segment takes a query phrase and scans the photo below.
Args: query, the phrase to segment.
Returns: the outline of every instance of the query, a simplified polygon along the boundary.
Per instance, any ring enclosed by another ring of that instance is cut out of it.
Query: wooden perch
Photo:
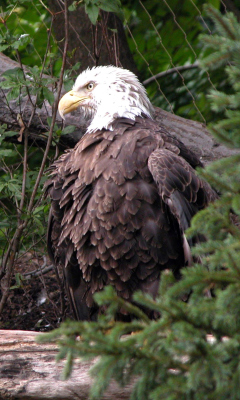
[[[61,377],[64,365],[64,361],[56,363],[55,357],[58,351],[57,346],[53,344],[40,344],[35,341],[36,336],[42,334],[37,332],[22,331],[0,330],[0,399],[3,400],[44,400],[59,400],[87,400],[90,387],[93,382],[89,375],[89,369],[95,363],[78,360],[76,362],[70,379],[63,381]],[[120,388],[117,384],[113,382],[101,400],[122,400],[129,399],[132,387]]]

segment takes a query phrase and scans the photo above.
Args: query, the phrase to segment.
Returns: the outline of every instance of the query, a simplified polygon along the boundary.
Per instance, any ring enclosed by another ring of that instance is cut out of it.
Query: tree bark
[[[0,330],[0,399],[3,400],[61,400],[87,400],[89,397],[89,391],[93,381],[89,374],[89,369],[94,365],[95,361],[89,362],[78,360],[76,362],[71,377],[65,381],[62,380],[62,373],[64,366],[64,361],[56,363],[55,357],[58,351],[56,344],[40,344],[36,343],[36,337],[42,333],[23,331]],[[108,390],[102,398],[104,400],[127,400],[130,396],[132,386],[121,388],[113,381]]]
[[[100,65],[107,65],[111,64],[117,66],[129,69],[138,75],[137,68],[127,42],[122,22],[112,13],[101,11],[96,26],[92,25],[88,16],[85,11],[83,6],[74,11],[69,11],[69,39],[67,63],[69,67],[74,65],[80,61],[81,63],[79,72],[84,70],[89,67]],[[64,41],[64,16],[61,3],[55,0],[48,0],[49,7],[55,15],[53,25],[55,36],[59,43],[60,49],[63,49]],[[72,0],[68,0],[68,4],[72,4]]]

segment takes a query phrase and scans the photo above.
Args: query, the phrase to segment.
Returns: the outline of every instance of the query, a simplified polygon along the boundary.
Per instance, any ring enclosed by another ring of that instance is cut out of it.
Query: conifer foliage
[[[57,330],[46,335],[43,340],[58,340],[60,348],[59,358],[67,358],[65,376],[69,375],[75,357],[91,358],[102,356],[92,370],[95,381],[91,393],[91,399],[100,399],[112,377],[122,386],[134,381],[131,399],[140,400],[156,400],[160,399],[175,400],[231,400],[240,399],[240,232],[237,222],[240,215],[240,154],[236,155],[213,163],[200,173],[221,193],[219,200],[195,216],[188,235],[204,234],[207,240],[194,248],[194,253],[202,262],[183,270],[181,281],[177,282],[169,271],[163,272],[158,298],[154,300],[140,293],[135,295],[136,303],[157,311],[162,315],[157,321],[151,321],[138,307],[127,303],[117,297],[112,288],[108,287],[102,292],[96,295],[96,302],[109,305],[106,315],[99,317],[99,322],[66,322]],[[211,127],[212,133],[223,143],[236,148],[240,146],[240,26],[232,13],[223,16],[213,8],[207,7],[207,15],[215,22],[216,34],[202,37],[208,56],[201,61],[204,68],[224,67],[229,84],[230,92],[226,94],[213,89],[209,96],[213,110],[219,113],[221,119]],[[114,315],[119,307],[124,307],[137,317],[132,323],[114,322]],[[182,295],[191,293],[188,302],[181,301]]]

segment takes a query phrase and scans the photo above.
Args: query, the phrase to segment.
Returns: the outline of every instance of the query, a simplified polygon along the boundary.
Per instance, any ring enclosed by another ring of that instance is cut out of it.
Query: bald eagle
[[[48,245],[49,253],[54,263],[64,269],[67,285],[75,316],[80,320],[95,320],[100,311],[93,298],[94,293],[100,291],[107,285],[112,285],[119,296],[131,302],[134,291],[140,290],[149,293],[155,298],[158,290],[161,271],[169,268],[178,279],[181,268],[191,264],[190,242],[186,239],[184,232],[189,227],[192,216],[216,199],[216,193],[208,184],[197,176],[194,169],[201,164],[199,158],[173,137],[160,125],[153,120],[153,108],[144,88],[132,72],[112,66],[100,66],[82,72],[77,78],[72,90],[63,96],[59,103],[59,112],[62,117],[74,110],[80,109],[88,126],[86,133],[73,148],[64,154],[52,165],[50,177],[46,184],[46,190],[51,199],[51,206],[48,233]]]

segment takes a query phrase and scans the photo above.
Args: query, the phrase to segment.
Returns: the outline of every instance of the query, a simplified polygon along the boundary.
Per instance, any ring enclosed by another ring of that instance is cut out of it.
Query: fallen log
[[[40,344],[36,342],[36,337],[42,333],[27,331],[0,330],[0,399],[3,400],[54,400],[87,400],[89,397],[89,391],[93,381],[89,374],[89,369],[93,366],[95,361],[88,362],[79,360],[76,360],[70,379],[64,381],[62,378],[62,373],[64,366],[64,361],[56,362],[55,358],[59,348],[54,344]],[[129,399],[132,387],[128,386],[123,389],[114,382],[112,382],[109,388],[102,398],[102,400],[122,400]]]

